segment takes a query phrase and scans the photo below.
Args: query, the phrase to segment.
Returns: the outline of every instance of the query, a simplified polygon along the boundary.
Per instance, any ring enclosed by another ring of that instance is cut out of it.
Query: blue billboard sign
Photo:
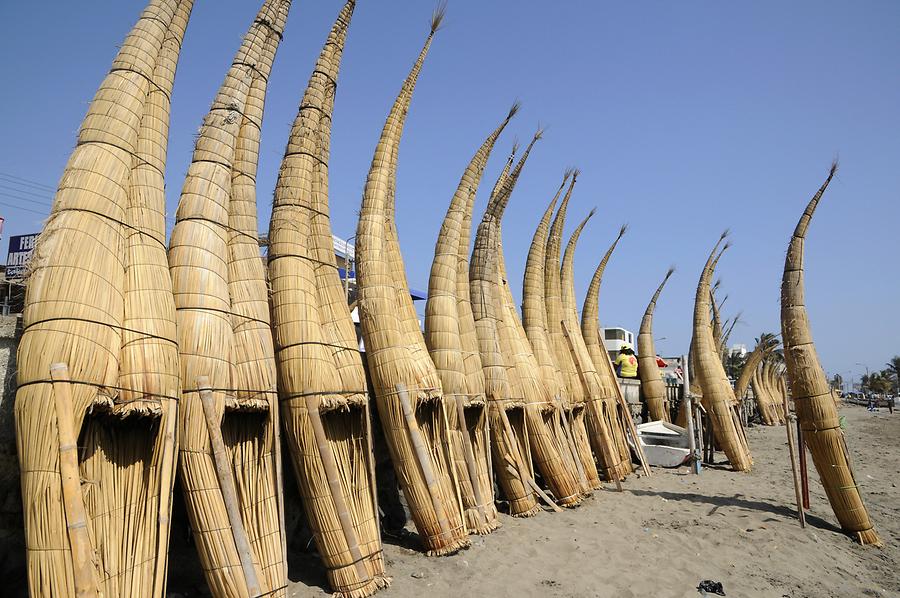
[[[24,278],[27,271],[28,264],[33,252],[38,234],[11,236],[9,240],[9,250],[6,265],[6,279],[20,279]]]

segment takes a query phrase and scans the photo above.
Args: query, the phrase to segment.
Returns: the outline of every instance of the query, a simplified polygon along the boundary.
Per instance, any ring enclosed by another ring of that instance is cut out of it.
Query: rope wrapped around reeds
[[[656,353],[652,328],[652,321],[657,301],[666,283],[674,272],[674,268],[670,268],[651,299],[646,309],[640,325],[637,341],[638,359],[638,372],[641,384],[641,393],[646,404],[650,420],[669,422],[670,418],[669,410],[666,401],[666,389],[661,377],[656,358]]]
[[[713,336],[713,326],[710,321],[711,297],[710,280],[720,257],[728,247],[727,243],[719,252],[719,249],[727,235],[727,231],[722,234],[710,253],[700,277],[695,298],[692,342],[696,364],[692,376],[696,378],[702,390],[702,403],[710,419],[717,445],[725,452],[733,469],[737,471],[749,471],[753,463],[741,422],[732,407],[735,401],[733,389],[723,367],[721,357]]]
[[[545,259],[551,219],[560,196],[573,172],[571,169],[566,171],[560,185],[538,224],[527,256],[523,284],[522,323],[540,369],[540,375],[551,396],[558,407],[560,434],[566,442],[579,475],[583,493],[600,487],[599,475],[591,449],[585,425],[584,403],[572,403],[562,373],[556,362],[549,338],[545,297]]]
[[[500,333],[503,323],[503,302],[498,282],[499,258],[494,241],[489,234],[476,235],[471,259],[470,276],[470,299],[484,379],[485,396],[488,406],[492,460],[500,489],[508,504],[510,516],[527,517],[537,514],[540,510],[534,490],[526,480],[534,476],[530,450],[523,394],[513,365],[507,361],[508,338]],[[510,173],[515,158],[516,150],[515,144],[490,195],[491,199],[497,197]]]
[[[834,162],[826,180],[810,201],[800,218],[791,238],[786,256],[781,289],[781,322],[786,370],[797,416],[814,463],[833,510],[843,530],[852,535],[862,544],[881,545],[881,541],[868,514],[852,470],[846,443],[829,386],[815,350],[805,304],[804,273],[804,245],[810,221],[820,200],[838,167]]]
[[[356,1],[349,0],[339,13],[315,65],[291,131],[275,190],[269,236],[268,260],[274,333],[284,427],[304,508],[333,592],[342,598],[363,598],[388,585],[378,525],[365,373],[335,259],[329,214],[327,162],[335,93],[343,49]]]
[[[256,167],[267,80],[290,8],[290,0],[267,0],[253,21],[201,127],[181,194],[169,248],[169,261],[176,304],[183,387],[179,409],[180,467],[186,507],[206,579],[213,596],[255,595],[283,596],[286,582],[286,556],[280,474],[280,441],[274,351],[270,327],[265,269],[258,253],[255,189]]]
[[[425,314],[425,340],[430,355],[441,378],[443,392],[448,403],[446,411],[451,433],[453,437],[454,461],[460,485],[467,526],[470,533],[487,534],[499,526],[493,496],[487,411],[483,388],[475,394],[470,394],[463,352],[460,309],[461,299],[468,304],[469,296],[460,297],[458,285],[460,261],[459,257],[463,223],[469,220],[477,191],[490,154],[500,134],[518,110],[517,102],[510,110],[503,122],[490,133],[471,159],[461,178],[439,232],[429,280],[429,288]]]
[[[356,251],[360,320],[370,373],[391,458],[423,545],[429,555],[451,554],[469,545],[455,472],[439,376],[427,352],[409,292],[393,221],[397,155],[405,117],[419,73],[444,12],[438,9],[432,20],[431,31],[388,116],[377,145],[365,187],[356,238]]]
[[[164,179],[171,93],[183,36],[192,8],[192,1],[157,0],[149,3],[125,41],[88,109],[31,264],[19,358],[16,424],[25,517],[28,577],[31,595],[163,596],[165,586],[172,486],[175,464],[174,422],[179,385],[173,301],[165,251],[165,208]]]

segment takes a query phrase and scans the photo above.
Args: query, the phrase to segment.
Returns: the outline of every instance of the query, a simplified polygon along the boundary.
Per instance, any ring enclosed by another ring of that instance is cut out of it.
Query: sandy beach
[[[784,427],[755,426],[747,431],[756,464],[750,474],[736,474],[725,467],[706,467],[698,478],[685,469],[671,470],[655,469],[653,477],[629,478],[621,495],[610,485],[577,508],[560,513],[544,512],[531,519],[502,518],[503,527],[491,535],[473,538],[472,547],[451,557],[427,558],[415,549],[388,542],[385,547],[388,569],[394,579],[392,587],[379,595],[393,598],[471,596],[634,597],[684,597],[700,595],[695,587],[703,578],[721,582],[728,596],[753,598],[880,596],[900,596],[900,521],[897,516],[900,496],[900,414],[870,413],[861,407],[843,407],[855,470],[870,512],[885,543],[884,549],[862,547],[840,532],[814,471],[810,471],[811,506],[805,531],[797,523]],[[313,554],[292,554],[290,596],[325,596],[324,579]]]

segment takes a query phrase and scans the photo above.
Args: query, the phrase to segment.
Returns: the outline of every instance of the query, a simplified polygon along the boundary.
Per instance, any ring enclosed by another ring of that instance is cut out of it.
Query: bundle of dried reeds
[[[692,375],[697,378],[703,393],[702,403],[709,415],[717,444],[726,454],[733,468],[737,471],[749,471],[752,465],[752,460],[741,422],[732,408],[735,401],[733,390],[725,372],[713,335],[713,327],[710,322],[710,309],[711,297],[710,280],[720,257],[728,247],[728,243],[719,251],[720,247],[728,232],[722,234],[710,254],[700,277],[697,288],[694,309],[693,337],[692,342],[697,366]]]
[[[532,148],[541,135],[539,130],[510,174],[505,179],[497,194],[492,196],[476,237],[476,247],[479,237],[487,237],[497,254],[497,269],[496,278],[499,288],[501,321],[499,330],[505,361],[513,367],[512,379],[517,380],[525,403],[525,411],[531,452],[538,470],[559,505],[572,507],[580,503],[588,485],[579,483],[578,459],[566,437],[561,417],[561,405],[554,401],[540,374],[540,370],[516,309],[508,282],[502,245],[502,216]]]
[[[334,252],[329,213],[328,166],[333,106],[342,53],[356,1],[348,0],[338,15],[315,66],[293,124],[275,190],[269,236],[268,264],[281,406],[285,430],[306,515],[335,596],[361,598],[387,586],[378,527],[366,381],[355,333],[343,292]]]
[[[549,235],[550,221],[560,196],[573,172],[567,169],[557,191],[541,218],[528,251],[523,284],[522,323],[538,364],[542,380],[557,407],[558,424],[554,429],[559,429],[558,436],[564,440],[569,449],[569,453],[578,473],[582,492],[587,492],[600,486],[599,476],[586,431],[584,417],[584,403],[572,403],[561,371],[556,363],[549,336],[545,298],[545,263],[547,239]]]
[[[172,486],[175,464],[175,408],[179,385],[173,301],[165,251],[165,206],[164,183],[170,99],[182,39],[192,8],[192,1],[151,1],[127,38],[89,108],[56,195],[50,216],[36,248],[26,299],[25,330],[20,346],[16,422],[25,515],[29,586],[33,595],[163,596],[165,585]]]
[[[616,380],[612,374],[611,366],[607,373],[595,363],[584,337],[579,328],[574,282],[574,253],[582,230],[594,213],[593,209],[575,229],[567,244],[560,272],[563,329],[567,337],[567,343],[579,370],[586,395],[587,427],[591,434],[591,442],[603,468],[606,480],[619,480],[633,471],[629,447],[626,440],[627,432],[633,424],[630,413],[622,408],[625,404]],[[556,217],[561,223],[559,227],[560,233],[565,215],[562,207]],[[595,317],[598,327],[600,322]]]
[[[586,401],[586,391],[581,381],[574,357],[569,349],[564,336],[561,322],[564,318],[563,314],[561,294],[560,269],[562,234],[568,205],[580,172],[576,169],[572,173],[571,180],[551,226],[545,249],[544,278],[544,300],[548,335],[555,362],[561,372],[572,405],[584,405]]]
[[[757,344],[745,360],[742,370],[734,386],[734,393],[737,400],[742,400],[745,396],[752,376],[762,362],[778,345],[778,341],[774,335],[769,333],[763,333],[757,340]]]
[[[657,362],[652,329],[652,319],[657,301],[666,283],[673,273],[675,268],[670,268],[654,294],[644,313],[641,323],[637,340],[638,358],[638,372],[641,383],[641,393],[646,404],[651,421],[670,421],[669,407],[666,403],[666,392],[665,385],[662,380]]]
[[[430,276],[425,315],[425,341],[441,379],[444,395],[448,402],[447,417],[453,439],[454,458],[468,529],[471,533],[486,534],[500,526],[493,497],[493,481],[490,477],[490,449],[487,412],[483,388],[477,394],[470,394],[464,361],[459,308],[462,300],[468,304],[469,296],[459,297],[458,278],[460,245],[463,222],[469,219],[480,182],[490,154],[500,134],[518,110],[518,104],[514,104],[504,120],[484,141],[470,161],[454,194],[438,235]]]
[[[404,121],[420,70],[443,15],[442,9],[433,16],[430,33],[390,112],[377,145],[365,187],[356,238],[356,248],[360,319],[370,373],[375,390],[378,408],[393,463],[424,546],[430,555],[450,554],[468,545],[465,520],[462,512],[439,377],[428,354],[411,299],[396,236],[394,217],[394,199],[397,157]]]
[[[509,506],[510,515],[521,517],[531,516],[539,512],[534,489],[527,481],[534,478],[525,412],[525,401],[514,366],[508,358],[510,335],[501,333],[504,328],[504,304],[499,282],[499,258],[496,235],[489,234],[490,224],[484,224],[486,232],[476,237],[472,253],[470,274],[470,301],[483,371],[485,395],[488,405],[489,424],[491,431],[491,450],[499,486]],[[510,174],[516,151],[515,145],[491,193],[491,204],[498,197],[506,180]]]
[[[544,303],[548,335],[555,363],[559,368],[569,396],[572,409],[572,428],[577,451],[582,463],[586,462],[587,453],[592,446],[601,464],[605,458],[604,453],[611,455],[616,452],[608,442],[610,437],[601,420],[588,413],[597,406],[589,405],[589,384],[596,384],[596,379],[585,371],[592,369],[588,360],[583,364],[578,363],[578,356],[572,351],[576,340],[565,334],[562,323],[566,318],[562,304],[562,288],[560,278],[560,266],[562,234],[567,209],[579,172],[574,170],[569,185],[550,228],[544,253]],[[587,420],[594,418],[593,424]]]
[[[786,368],[798,420],[827,496],[843,530],[857,538],[860,543],[880,545],[881,541],[868,514],[852,471],[848,451],[830,389],[817,355],[811,334],[804,296],[804,244],[809,224],[819,201],[838,168],[836,162],[831,168],[827,178],[806,207],[792,235],[786,257],[781,290],[781,320]]]
[[[745,397],[749,386],[752,375],[756,370],[762,361],[778,344],[774,334],[764,333],[759,337],[754,348],[745,360],[740,374],[734,385],[734,394],[739,401]]]
[[[755,368],[750,377],[750,381],[759,413],[763,423],[770,426],[785,423],[783,404],[784,398],[776,384],[772,365],[770,360],[766,360]]]
[[[286,564],[280,472],[280,441],[274,351],[270,326],[265,269],[258,252],[255,188],[256,167],[267,80],[290,8],[290,0],[267,0],[261,7],[231,65],[200,130],[181,195],[168,253],[177,313],[182,389],[179,413],[180,465],[185,501],[207,582],[215,596],[284,594]]]

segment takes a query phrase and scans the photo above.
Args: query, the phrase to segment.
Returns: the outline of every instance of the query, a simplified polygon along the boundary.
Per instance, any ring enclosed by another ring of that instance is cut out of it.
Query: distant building
[[[601,328],[601,333],[604,345],[611,358],[614,361],[623,345],[627,344],[634,348],[634,333],[624,328],[616,327]]]
[[[742,358],[746,357],[748,353],[747,346],[744,344],[733,344],[729,350],[731,357],[735,357]]]

